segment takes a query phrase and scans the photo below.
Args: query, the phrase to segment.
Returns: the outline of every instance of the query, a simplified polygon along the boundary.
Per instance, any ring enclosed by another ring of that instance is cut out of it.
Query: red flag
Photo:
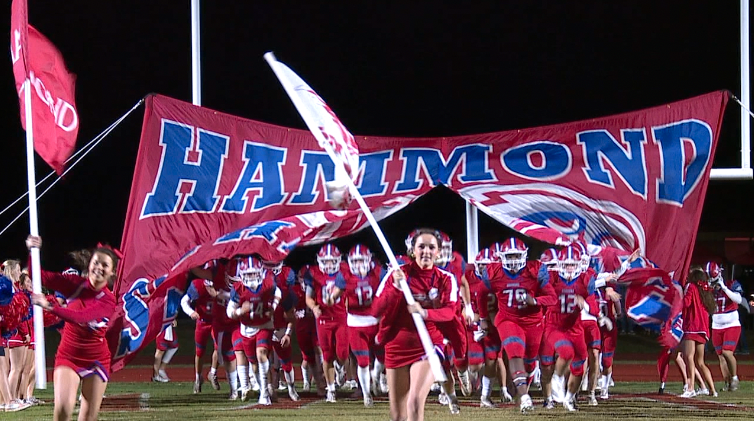
[[[16,87],[19,96],[21,123],[25,130],[27,126],[25,111],[25,104],[23,87],[27,77],[31,83],[31,99],[33,136],[35,150],[59,175],[63,172],[65,162],[74,150],[79,126],[79,121],[75,103],[75,76],[66,69],[62,55],[51,42],[28,23],[26,0],[13,0],[12,7],[10,48]]]

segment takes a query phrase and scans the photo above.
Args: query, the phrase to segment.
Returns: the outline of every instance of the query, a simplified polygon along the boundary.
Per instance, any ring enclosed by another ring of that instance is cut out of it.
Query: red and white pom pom
[[[330,206],[336,209],[344,210],[349,208],[352,201],[352,198],[348,186],[337,181],[331,181],[325,183],[328,195],[328,202]]]

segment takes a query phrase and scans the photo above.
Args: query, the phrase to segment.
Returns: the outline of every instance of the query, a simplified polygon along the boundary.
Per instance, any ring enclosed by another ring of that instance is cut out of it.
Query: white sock
[[[259,377],[258,379],[259,383],[260,391],[267,391],[267,381],[269,369],[270,364],[268,360],[264,362],[260,361],[258,364],[259,370]]]
[[[370,396],[371,392],[371,380],[370,371],[368,366],[364,367],[357,366],[357,374],[358,378],[362,391],[364,397]]]
[[[569,391],[567,391],[565,396],[565,400],[566,402],[570,402],[572,400],[573,396],[573,394]]]
[[[249,373],[247,365],[238,365],[237,370],[238,375],[240,382],[240,386],[242,390],[249,390],[250,387],[249,382]]]
[[[304,383],[310,383],[311,376],[310,375],[310,370],[308,366],[309,365],[305,366],[302,365],[301,367],[302,375]]]
[[[211,368],[209,374],[211,376],[216,376],[216,368]]]
[[[665,382],[661,382],[660,388],[663,388],[664,390],[665,386]]]
[[[603,387],[607,390],[609,388],[611,379],[612,377],[612,373],[609,373],[607,376]]]
[[[201,381],[201,375],[200,373],[196,373],[195,376],[195,381]]]
[[[335,383],[328,383],[327,386],[327,390],[333,392],[335,392]]]
[[[491,392],[491,378],[487,376],[483,376],[482,379],[482,396],[489,397]]]
[[[293,369],[289,370],[291,371],[284,371],[284,377],[286,382],[289,386],[295,384],[295,373]]]
[[[165,352],[162,358],[162,362],[166,364],[170,362],[172,358],[175,354],[179,348],[175,347],[177,348],[171,348],[165,351]]]
[[[238,380],[237,371],[234,370],[228,374],[229,381],[232,393],[238,390]]]
[[[385,372],[385,367],[383,363],[376,359],[375,358],[374,365],[372,372],[372,377],[375,378],[379,379],[380,375]]]
[[[732,380],[738,380],[738,376],[736,375],[734,376],[732,376]]]
[[[166,378],[168,377],[166,371],[162,369],[160,369],[159,371],[158,369],[158,374],[163,377]]]

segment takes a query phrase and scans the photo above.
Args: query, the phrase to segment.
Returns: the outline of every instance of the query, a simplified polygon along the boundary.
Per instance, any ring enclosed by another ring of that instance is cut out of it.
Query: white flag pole
[[[25,110],[26,132],[27,174],[29,194],[30,235],[39,236],[35,170],[31,94],[31,86],[28,76],[23,85]],[[43,311],[40,306],[33,306],[33,317],[35,348],[35,373],[37,389],[46,389],[46,365],[44,331]],[[32,265],[31,269],[34,294],[42,294],[40,254],[40,248],[30,249]]]
[[[200,0],[191,0],[191,11],[192,59],[192,104],[199,106],[201,106],[202,101],[201,94],[201,64],[200,9]]]
[[[347,184],[352,197],[356,200],[374,231],[393,268],[399,267],[397,260],[371,211],[343,166],[342,162],[336,156],[332,148],[322,135],[318,127],[308,127],[312,133],[323,147],[334,163],[336,172],[341,171],[345,176],[343,177]],[[443,382],[447,380],[439,358],[435,351],[434,347],[421,315],[414,313],[412,317],[436,381]],[[263,56],[276,75],[297,109],[301,113],[307,112],[307,107],[302,103],[288,77],[277,67],[278,63],[273,53],[269,52]],[[402,281],[401,288],[408,305],[413,305],[415,301],[406,281]],[[305,123],[309,126],[309,121],[304,117]]]

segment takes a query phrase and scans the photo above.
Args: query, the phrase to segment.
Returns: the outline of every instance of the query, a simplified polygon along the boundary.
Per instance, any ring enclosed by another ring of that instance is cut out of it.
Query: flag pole
[[[192,40],[191,44],[192,50],[192,102],[194,105],[201,106],[201,57],[200,6],[200,0],[191,0],[191,30]]]
[[[343,178],[346,182],[352,197],[356,200],[375,233],[393,268],[399,268],[397,260],[374,216],[345,169],[342,161],[337,158],[331,146],[323,137],[317,127],[310,126],[310,121],[304,118],[305,123],[315,137],[325,150],[335,165],[335,175],[339,172],[346,175]],[[436,381],[443,382],[447,381],[442,365],[436,352],[421,314],[412,313],[412,317]],[[267,52],[264,57],[281,83],[283,87],[302,117],[307,108],[301,101],[294,87],[282,70],[277,67],[279,63],[272,52]],[[407,304],[413,305],[415,301],[406,281],[400,283]]]
[[[31,236],[39,236],[34,152],[31,94],[31,83],[28,74],[23,86],[24,95],[26,130],[26,144],[29,209],[30,231]],[[46,389],[46,379],[47,375],[46,366],[43,309],[39,306],[33,306],[33,320],[35,347],[35,376],[37,389]],[[32,266],[31,270],[33,294],[42,294],[41,276],[40,249],[35,247],[30,250]]]

